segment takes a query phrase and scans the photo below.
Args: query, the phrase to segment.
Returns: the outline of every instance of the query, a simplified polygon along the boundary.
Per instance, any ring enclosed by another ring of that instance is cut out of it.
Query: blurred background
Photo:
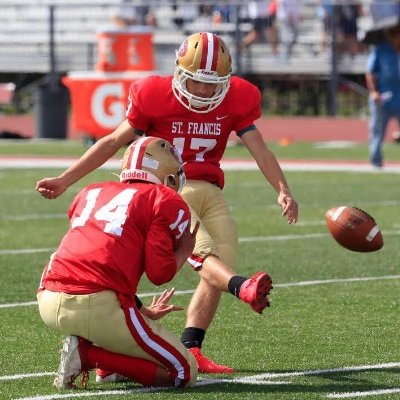
[[[4,137],[22,137],[67,138],[90,137],[95,139],[112,131],[123,120],[128,87],[132,80],[151,74],[169,75],[174,72],[175,51],[188,34],[200,31],[211,31],[222,36],[230,48],[233,60],[233,74],[242,76],[258,86],[263,95],[263,108],[267,116],[367,118],[368,110],[368,92],[365,82],[366,64],[372,43],[364,38],[388,19],[399,18],[399,0],[329,0],[212,1],[68,0],[1,0],[0,27],[0,134]]]

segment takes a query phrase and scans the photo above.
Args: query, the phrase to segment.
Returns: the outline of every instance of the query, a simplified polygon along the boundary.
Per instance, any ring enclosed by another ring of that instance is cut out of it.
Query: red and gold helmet
[[[123,157],[120,176],[120,181],[123,182],[138,180],[151,182],[157,184],[163,184],[171,188],[176,191],[180,191],[185,183],[185,174],[183,170],[183,163],[181,157],[175,148],[166,140],[159,138],[149,136],[143,137],[132,143],[126,150]]]
[[[200,32],[189,36],[180,46],[176,53],[176,68],[172,85],[175,96],[185,107],[192,111],[200,113],[206,113],[217,107],[223,100],[229,88],[231,72],[231,56],[225,42],[218,36],[212,33],[206,32]],[[215,84],[216,88],[214,95],[210,98],[206,98],[195,96],[188,91],[186,87],[186,83],[187,79],[192,79],[196,81]]]

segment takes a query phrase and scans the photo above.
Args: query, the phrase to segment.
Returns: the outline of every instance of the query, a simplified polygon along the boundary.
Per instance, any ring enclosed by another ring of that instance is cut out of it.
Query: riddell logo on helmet
[[[198,69],[197,71],[197,75],[202,76],[204,76],[209,77],[207,76],[217,77],[218,75],[219,74],[215,71],[202,69]]]
[[[135,179],[148,180],[148,175],[146,172],[142,171],[123,171],[122,173],[122,177],[124,180],[129,179]]]

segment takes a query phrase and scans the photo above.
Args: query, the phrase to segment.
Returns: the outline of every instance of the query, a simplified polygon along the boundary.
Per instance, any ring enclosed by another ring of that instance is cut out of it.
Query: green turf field
[[[114,179],[108,170],[99,170],[74,186],[58,199],[50,201],[42,199],[33,189],[36,179],[57,174],[60,170],[29,169],[25,170],[0,169],[0,389],[0,399],[133,399],[258,399],[291,400],[346,398],[400,399],[400,266],[400,216],[400,178],[398,174],[341,172],[288,172],[287,176],[300,206],[300,219],[297,225],[290,227],[280,215],[275,194],[258,172],[234,171],[227,173],[226,194],[239,227],[239,274],[249,275],[261,269],[270,273],[275,283],[271,296],[272,306],[261,316],[254,314],[249,307],[228,294],[224,294],[220,308],[206,338],[204,352],[217,361],[234,367],[237,371],[234,375],[218,376],[201,375],[200,386],[189,390],[145,390],[134,384],[109,384],[98,387],[92,379],[87,390],[78,390],[59,393],[52,387],[53,374],[58,367],[61,336],[45,327],[40,318],[34,300],[43,265],[57,245],[68,225],[66,210],[75,193],[86,184],[97,180]],[[349,204],[363,208],[374,216],[382,230],[385,244],[379,252],[368,254],[353,253],[340,247],[328,234],[324,221],[325,210],[335,206]],[[0,143],[1,154],[26,154],[72,156],[84,151],[80,143],[61,142],[56,144],[13,145]],[[183,306],[188,304],[191,295],[178,292],[194,290],[199,279],[189,267],[184,267],[171,284],[178,290],[173,302]],[[321,159],[324,151],[305,144],[297,148],[275,148],[283,158],[301,158],[301,150]],[[179,336],[184,325],[184,311],[166,317],[163,322]],[[366,146],[336,151],[346,159],[365,159]],[[151,301],[151,293],[163,291],[144,281],[140,290],[144,303]],[[399,148],[389,144],[386,149],[394,161]],[[245,155],[242,148],[229,149],[231,156]],[[334,158],[334,150],[325,150],[331,155],[326,158]],[[284,155],[285,150],[292,152],[289,157]]]
[[[279,158],[284,159],[354,160],[368,161],[368,148],[367,143],[357,142],[294,142],[287,146],[282,146],[278,143],[272,142],[268,144]],[[18,155],[41,156],[55,156],[69,157],[81,155],[87,147],[83,141],[79,140],[62,141],[52,140],[30,140],[14,141],[4,140],[0,142],[0,154],[7,156]],[[399,161],[400,145],[389,141],[384,143],[383,149],[386,161]],[[226,157],[247,157],[248,153],[244,146],[229,146],[226,152]]]

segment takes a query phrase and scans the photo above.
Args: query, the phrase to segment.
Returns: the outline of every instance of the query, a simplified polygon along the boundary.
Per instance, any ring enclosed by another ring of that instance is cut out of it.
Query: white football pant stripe
[[[136,330],[142,339],[149,347],[157,352],[174,365],[178,374],[177,377],[183,381],[185,377],[184,372],[184,368],[183,366],[176,357],[149,337],[149,336],[137,317],[134,308],[130,306],[129,311],[131,320]]]

